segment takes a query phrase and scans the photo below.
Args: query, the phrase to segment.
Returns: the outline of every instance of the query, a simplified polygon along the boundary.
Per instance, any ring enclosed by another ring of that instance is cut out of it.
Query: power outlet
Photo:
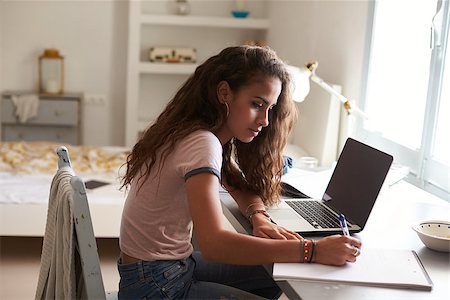
[[[91,105],[102,106],[106,105],[106,96],[101,94],[87,94],[84,96],[84,100],[85,104]]]

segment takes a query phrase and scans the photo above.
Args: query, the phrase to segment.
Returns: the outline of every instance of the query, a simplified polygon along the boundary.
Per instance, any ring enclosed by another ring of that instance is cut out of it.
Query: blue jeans
[[[281,291],[271,277],[262,266],[243,266],[206,262],[199,252],[194,252],[188,259],[164,261],[140,261],[129,264],[121,264],[119,259],[118,267],[120,278],[118,299],[261,299],[265,298],[276,299],[280,296]]]

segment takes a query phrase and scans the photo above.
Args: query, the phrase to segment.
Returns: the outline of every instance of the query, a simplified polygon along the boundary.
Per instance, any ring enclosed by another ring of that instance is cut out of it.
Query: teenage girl
[[[130,188],[123,212],[120,235],[121,254],[118,264],[120,278],[119,299],[245,299],[261,297],[276,299],[282,293],[261,265],[276,262],[294,262],[339,265],[355,261],[361,246],[360,241],[352,237],[337,235],[326,237],[316,241],[308,240],[271,222],[265,208],[279,202],[281,176],[283,168],[282,155],[296,115],[295,107],[291,98],[290,79],[285,65],[272,50],[266,47],[240,46],[227,48],[203,63],[178,91],[153,125],[149,127],[134,147],[127,160],[127,169],[122,185]],[[219,192],[221,186],[229,192],[253,227],[253,236],[231,232],[224,228]],[[194,251],[191,243],[193,229],[201,251]]]

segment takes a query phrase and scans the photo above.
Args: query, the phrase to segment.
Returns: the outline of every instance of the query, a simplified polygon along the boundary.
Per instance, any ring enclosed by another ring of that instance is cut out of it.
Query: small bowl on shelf
[[[442,252],[450,252],[450,221],[434,220],[428,220],[426,221],[422,221],[417,223],[412,226],[413,230],[417,233],[422,242],[426,245],[425,246],[431,249]]]
[[[248,16],[250,12],[248,11],[234,10],[231,12],[233,17],[238,18],[244,18],[248,17]]]

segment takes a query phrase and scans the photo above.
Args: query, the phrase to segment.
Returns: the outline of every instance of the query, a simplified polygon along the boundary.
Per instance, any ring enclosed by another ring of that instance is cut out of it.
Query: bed
[[[51,182],[57,170],[57,161],[56,148],[62,144],[46,142],[0,142],[0,236],[43,237],[47,216],[47,206]],[[83,179],[86,184],[95,181],[105,182],[109,184],[92,189],[87,189],[87,195],[95,236],[101,238],[115,238],[119,236],[120,220],[126,195],[126,191],[120,191],[120,177],[126,169],[122,166],[125,162],[130,148],[118,147],[76,146],[64,144],[68,149],[75,173]],[[294,145],[288,145],[285,154],[296,160],[300,157],[308,155],[303,149]]]
[[[40,237],[44,235],[47,213],[47,206],[51,182],[57,168],[57,161],[56,148],[62,144],[43,142],[1,142],[0,147],[0,236],[21,236]],[[120,184],[120,176],[124,171],[123,165],[129,152],[129,148],[117,147],[103,147],[63,145],[68,148],[74,171],[79,176],[87,183],[94,185],[99,182],[107,184],[87,190],[87,194],[95,236],[103,238],[114,238],[119,236],[120,220],[124,202],[126,197],[126,192],[119,190]]]

